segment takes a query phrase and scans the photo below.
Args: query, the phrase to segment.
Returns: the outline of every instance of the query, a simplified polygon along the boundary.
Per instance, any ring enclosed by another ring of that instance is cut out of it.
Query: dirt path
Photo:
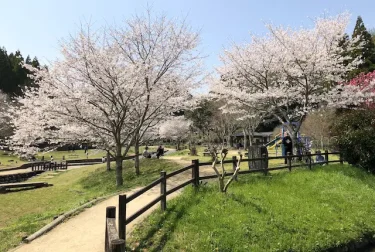
[[[40,237],[28,244],[24,244],[11,251],[16,252],[45,252],[49,251],[60,252],[88,251],[93,252],[104,252],[105,211],[107,206],[116,206],[118,209],[118,196],[114,196],[92,207],[87,209],[78,215],[61,224],[46,234]],[[160,195],[160,187],[156,186],[141,196],[131,202],[127,207],[127,216],[129,216]],[[180,174],[169,179],[167,185],[167,190],[172,188],[191,178],[191,170]],[[126,227],[128,235],[137,223],[143,219],[154,209],[161,206],[157,203],[156,205]],[[210,167],[201,167],[200,172],[203,175],[212,174]],[[168,196],[168,199],[175,197],[182,192],[180,190]],[[127,193],[129,195],[140,189],[137,188]]]

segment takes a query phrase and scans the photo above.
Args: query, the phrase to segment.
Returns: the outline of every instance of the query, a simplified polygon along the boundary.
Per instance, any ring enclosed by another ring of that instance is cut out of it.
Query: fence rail
[[[118,249],[124,249],[122,250],[111,250],[112,251],[125,251],[126,237],[126,226],[137,218],[142,214],[159,202],[161,203],[161,210],[165,211],[167,207],[167,196],[188,185],[191,184],[197,188],[202,180],[217,178],[217,175],[199,176],[199,167],[202,166],[212,165],[212,162],[204,162],[200,163],[199,160],[192,160],[192,165],[180,169],[167,174],[163,170],[160,175],[160,178],[154,181],[140,190],[127,197],[127,195],[119,195],[119,199],[118,238],[122,241],[124,241],[124,246]],[[307,167],[312,170],[312,166],[319,164],[338,163],[343,164],[342,156],[340,152],[330,152],[326,151],[323,153],[325,158],[323,162],[315,163],[312,161],[312,157],[322,155],[317,153],[313,154],[308,152],[304,155],[291,155],[275,157],[268,157],[265,155],[259,158],[246,159],[242,159],[242,162],[246,162],[261,161],[261,169],[251,169],[237,172],[238,174],[263,173],[266,175],[271,171],[286,169],[292,172],[292,168]],[[158,185],[160,183],[160,195],[146,205],[130,216],[126,219],[126,205],[152,188]],[[192,178],[175,187],[167,191],[167,179],[191,169]],[[283,166],[274,167],[268,168],[268,160],[274,160],[279,159],[285,160],[287,164]],[[222,162],[226,164],[233,163],[233,171],[237,164],[237,160],[235,156],[230,160],[225,160]],[[106,223],[106,248],[111,244],[109,239],[107,239],[108,224],[113,225],[107,222]],[[297,158],[305,161],[305,163],[300,163],[292,164],[292,158]],[[339,160],[329,160],[329,155],[339,155]],[[232,176],[235,172],[226,172],[224,176]],[[111,251],[106,249],[106,252]]]
[[[124,252],[125,250],[125,240],[121,239],[119,239],[118,233],[116,227],[116,207],[107,207],[106,210],[106,220],[105,241],[105,252]]]

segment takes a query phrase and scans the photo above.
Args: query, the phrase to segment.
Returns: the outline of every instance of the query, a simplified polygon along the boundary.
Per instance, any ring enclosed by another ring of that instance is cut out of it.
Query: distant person
[[[54,161],[52,154],[50,157],[51,163]]]
[[[147,158],[151,158],[151,154],[152,153],[148,152],[148,148],[146,145],[145,149],[142,154],[143,156],[143,157]]]
[[[324,156],[321,155],[321,151],[318,150],[316,153],[317,154],[316,157],[316,163],[324,163],[325,161],[325,160]]]
[[[164,150],[162,146],[160,145],[157,150],[156,155],[159,160],[160,156],[162,156],[164,154]]]
[[[293,156],[293,145],[292,140],[289,134],[290,133],[286,133],[286,136],[283,138],[282,143],[284,145],[285,149],[285,155],[287,156],[289,152],[291,156],[292,154]],[[287,164],[287,159],[286,157],[284,163]]]

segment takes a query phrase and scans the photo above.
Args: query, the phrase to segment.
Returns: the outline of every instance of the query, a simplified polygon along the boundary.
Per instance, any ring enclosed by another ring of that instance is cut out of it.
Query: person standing
[[[159,160],[160,156],[162,156],[164,152],[162,146],[160,145],[157,150],[157,151],[156,155]]]
[[[285,151],[285,155],[287,156],[289,152],[291,156],[292,154],[293,156],[293,145],[292,140],[289,134],[287,133],[286,132],[286,136],[283,138],[282,143],[284,145]],[[287,158],[286,156],[284,163],[287,164]]]

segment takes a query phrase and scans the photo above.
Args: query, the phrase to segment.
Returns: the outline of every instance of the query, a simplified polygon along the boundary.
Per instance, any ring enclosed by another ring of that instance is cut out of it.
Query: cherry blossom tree
[[[19,145],[28,146],[38,137],[45,135],[44,129],[54,127],[59,130],[48,131],[48,138],[58,142],[76,141],[78,139],[88,139],[108,151],[116,161],[116,184],[122,186],[122,161],[130,146],[141,139],[143,133],[163,116],[182,107],[188,99],[190,90],[198,86],[201,73],[199,52],[196,50],[199,40],[198,34],[191,29],[184,21],[170,20],[163,16],[153,17],[149,11],[146,16],[137,16],[125,22],[122,26],[92,31],[90,26],[81,29],[79,33],[62,43],[62,59],[56,61],[47,69],[35,69],[30,66],[24,66],[33,72],[33,76],[38,83],[39,89],[28,90],[23,98],[19,98],[19,103],[23,105],[20,109],[14,112],[14,123],[16,131],[13,141]]]
[[[175,141],[176,141],[177,145],[177,150],[181,149],[180,148],[180,143],[189,136],[190,129],[191,125],[191,121],[187,120],[182,116],[177,116],[179,117],[174,117],[169,120],[166,121],[160,125],[159,134],[161,138],[168,139]]]
[[[285,125],[295,140],[298,131],[302,121],[308,113],[331,102],[332,95],[327,95],[337,83],[341,82],[346,73],[354,68],[360,63],[359,59],[350,60],[351,64],[344,64],[350,56],[344,56],[343,49],[340,45],[340,41],[345,33],[345,29],[349,20],[349,15],[345,13],[334,17],[316,19],[312,28],[303,28],[296,30],[290,28],[278,27],[271,25],[267,26],[269,33],[263,37],[253,36],[250,43],[243,45],[233,45],[232,49],[224,52],[221,58],[224,65],[217,70],[222,79],[213,82],[212,92],[226,96],[228,100],[247,108],[247,110],[253,112],[248,116],[272,115]],[[352,39],[347,46],[352,47],[356,39]],[[292,124],[293,120],[300,124]],[[336,94],[339,92],[333,92],[329,94]]]

